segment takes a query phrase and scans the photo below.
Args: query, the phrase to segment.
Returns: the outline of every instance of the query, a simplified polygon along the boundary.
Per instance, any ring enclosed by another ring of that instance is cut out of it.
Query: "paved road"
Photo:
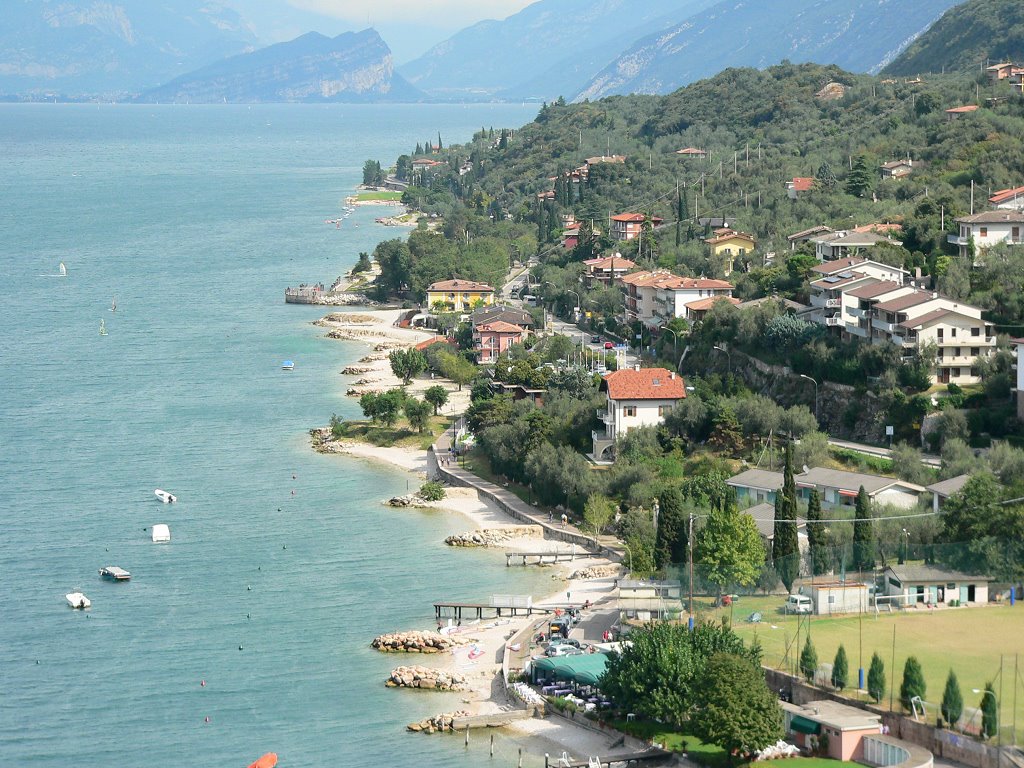
[[[891,451],[887,448],[857,443],[830,438],[828,443],[836,447],[856,451],[868,455],[886,458],[890,457]],[[934,467],[941,467],[941,457],[928,454],[922,454],[922,463]]]

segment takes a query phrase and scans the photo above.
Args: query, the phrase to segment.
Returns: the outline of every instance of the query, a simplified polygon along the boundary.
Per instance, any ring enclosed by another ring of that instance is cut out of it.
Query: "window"
[[[627,417],[636,417],[636,406],[625,406],[623,409],[623,415]]]
[[[835,602],[835,596],[831,594],[828,597],[828,603],[830,604],[834,604]]]
[[[957,328],[954,327],[950,329],[950,336],[954,338],[957,336]]]
[[[981,329],[978,327],[972,327],[971,330],[971,336],[976,337],[980,336]]]
[[[1020,239],[1020,227],[1015,225],[1012,229],[1012,240],[1016,241]]]
[[[987,227],[980,227],[979,234],[979,236],[983,238],[988,236],[988,232]]]
[[[980,353],[980,348],[976,347],[972,347],[971,350],[971,355],[974,356],[978,356]]]
[[[672,410],[672,406],[668,405],[662,405],[658,407],[658,413],[659,417],[663,417],[669,414]]]

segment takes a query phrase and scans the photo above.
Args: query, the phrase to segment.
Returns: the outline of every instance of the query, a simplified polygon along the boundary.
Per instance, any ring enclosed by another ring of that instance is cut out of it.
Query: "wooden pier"
[[[549,613],[550,609],[532,606],[496,605],[489,603],[436,602],[434,606],[436,619],[453,618],[461,622],[464,617],[479,619],[522,615],[531,616],[534,612],[541,613]],[[484,611],[490,612],[485,616]]]
[[[509,567],[516,561],[521,559],[521,565],[525,566],[529,564],[541,565],[547,563],[553,564],[558,562],[569,561],[575,561],[576,553],[575,548],[570,552],[550,552],[536,553],[506,552],[506,566]],[[537,562],[532,562],[534,558]]]

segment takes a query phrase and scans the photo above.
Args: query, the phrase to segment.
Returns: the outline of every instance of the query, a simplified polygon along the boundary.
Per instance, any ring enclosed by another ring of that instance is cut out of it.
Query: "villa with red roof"
[[[608,285],[623,277],[629,272],[636,268],[636,264],[632,261],[623,257],[619,252],[609,256],[587,260],[583,262],[586,268],[584,278],[589,287],[598,282]]]
[[[611,237],[617,241],[626,241],[634,239],[640,235],[646,214],[629,212],[611,216]],[[664,221],[660,217],[652,216],[651,220],[654,227],[660,226]]]
[[[635,272],[622,277],[620,282],[623,287],[626,318],[639,320],[649,327],[656,328],[678,317],[693,321],[701,319],[715,300],[725,300],[738,305],[738,300],[732,298],[733,284],[723,280],[703,278],[681,277],[665,270]]]
[[[607,408],[601,415],[604,429],[592,431],[593,447],[592,457],[597,461],[606,460],[614,450],[615,443],[632,429],[659,425],[680,400],[686,397],[686,389],[683,379],[675,373],[663,368],[641,368],[637,366],[616,371],[605,376],[600,386],[601,391],[607,393]]]
[[[473,330],[473,344],[480,364],[488,364],[493,362],[513,345],[522,342],[527,333],[526,329],[520,326],[500,320],[496,320],[476,325]]]
[[[995,209],[1003,209],[1020,211],[1024,210],[1024,186],[1020,187],[1001,190],[990,197],[989,201]]]
[[[976,111],[980,108],[976,105],[966,105],[945,110],[948,121],[954,121],[959,119],[965,115]]]
[[[787,194],[790,199],[797,199],[800,193],[808,192],[813,189],[815,177],[794,177],[792,180],[785,183]]]

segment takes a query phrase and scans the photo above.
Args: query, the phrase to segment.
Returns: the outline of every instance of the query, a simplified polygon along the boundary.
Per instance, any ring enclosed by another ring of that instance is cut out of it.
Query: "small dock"
[[[325,292],[325,289],[322,283],[311,285],[301,284],[296,288],[288,287],[285,291],[285,303],[310,304],[320,304]]]
[[[460,621],[464,618],[473,618],[477,619],[524,615],[531,616],[534,612],[543,613],[549,613],[551,609],[533,607],[532,597],[528,595],[492,595],[488,603],[440,602],[434,602],[435,616],[437,620],[448,618]]]
[[[516,721],[529,719],[535,716],[535,706],[527,709],[518,709],[487,714],[454,718],[452,722],[454,732],[460,732],[469,729],[503,727]]]
[[[671,753],[658,748],[651,748],[646,751],[616,756],[592,757],[587,760],[577,761],[568,760],[564,756],[560,758],[546,756],[545,763],[545,768],[606,768],[610,768],[614,765],[628,766],[633,765],[640,765],[648,762],[663,761],[671,757]]]
[[[507,552],[505,554],[507,568],[517,563],[523,566],[530,565],[541,565],[549,563],[568,562],[574,561],[577,555],[575,549],[569,552],[539,552],[535,553]]]

